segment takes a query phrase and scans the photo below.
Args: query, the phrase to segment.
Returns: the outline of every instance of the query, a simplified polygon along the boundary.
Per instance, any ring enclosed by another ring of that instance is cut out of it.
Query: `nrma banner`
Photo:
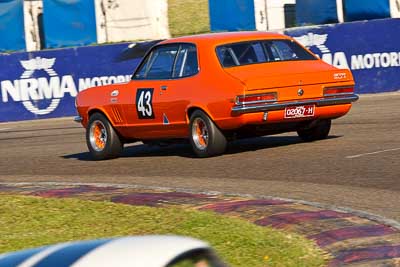
[[[138,63],[138,59],[126,60],[121,60],[121,56],[128,48],[130,44],[105,45],[103,46],[74,48],[26,53],[4,54],[0,55],[0,122],[71,116],[76,114],[74,103],[76,95],[81,91],[91,87],[110,84],[128,82]]]
[[[340,68],[344,68],[351,69],[356,82],[356,93],[373,93],[395,91],[400,90],[400,19],[383,19],[381,20],[376,20],[318,26],[297,28],[285,31],[285,34],[291,36],[318,55],[326,62]]]

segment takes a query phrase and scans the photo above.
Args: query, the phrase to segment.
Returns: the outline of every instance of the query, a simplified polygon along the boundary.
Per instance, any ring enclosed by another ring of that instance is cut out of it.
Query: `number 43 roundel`
[[[139,119],[152,119],[154,118],[154,114],[152,102],[153,98],[153,88],[148,88],[144,89],[137,89],[136,98],[136,106],[137,112]]]

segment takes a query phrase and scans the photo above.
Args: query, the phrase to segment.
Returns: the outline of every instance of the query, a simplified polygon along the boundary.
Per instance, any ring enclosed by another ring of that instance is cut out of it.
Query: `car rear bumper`
[[[346,95],[334,96],[326,97],[318,99],[313,99],[298,101],[293,101],[281,103],[271,103],[260,105],[237,105],[232,108],[232,112],[234,115],[238,115],[247,113],[266,112],[270,111],[283,110],[287,107],[307,105],[313,104],[317,106],[317,107],[322,106],[329,106],[336,105],[349,104],[358,100],[360,98],[355,93],[350,95]]]

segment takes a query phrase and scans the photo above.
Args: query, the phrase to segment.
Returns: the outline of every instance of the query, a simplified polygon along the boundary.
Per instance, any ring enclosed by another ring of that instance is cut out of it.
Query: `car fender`
[[[212,120],[214,121],[214,117],[209,109],[205,106],[199,103],[194,103],[188,106],[187,105],[186,111],[185,109],[187,123],[189,124],[190,120],[190,118],[189,114],[194,112],[192,111],[194,110],[200,110],[207,114],[211,119]]]
[[[100,113],[105,116],[110,123],[114,126],[114,124],[112,120],[110,118],[107,112],[104,108],[105,107],[89,107],[87,111],[87,123],[90,119],[90,116],[95,113]]]

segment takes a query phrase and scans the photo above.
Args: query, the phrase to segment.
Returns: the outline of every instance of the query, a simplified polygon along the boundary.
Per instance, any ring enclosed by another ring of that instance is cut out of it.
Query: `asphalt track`
[[[0,124],[0,182],[40,182],[112,183],[192,189],[196,191],[217,191],[221,192],[270,196],[304,200],[365,211],[400,221],[400,93],[362,96],[347,116],[334,121],[329,139],[311,143],[304,143],[293,133],[238,141],[231,143],[225,155],[207,159],[194,158],[189,145],[178,145],[166,147],[150,147],[140,144],[127,147],[122,158],[108,161],[96,162],[91,160],[87,150],[84,138],[84,130],[70,118],[38,121]]]

